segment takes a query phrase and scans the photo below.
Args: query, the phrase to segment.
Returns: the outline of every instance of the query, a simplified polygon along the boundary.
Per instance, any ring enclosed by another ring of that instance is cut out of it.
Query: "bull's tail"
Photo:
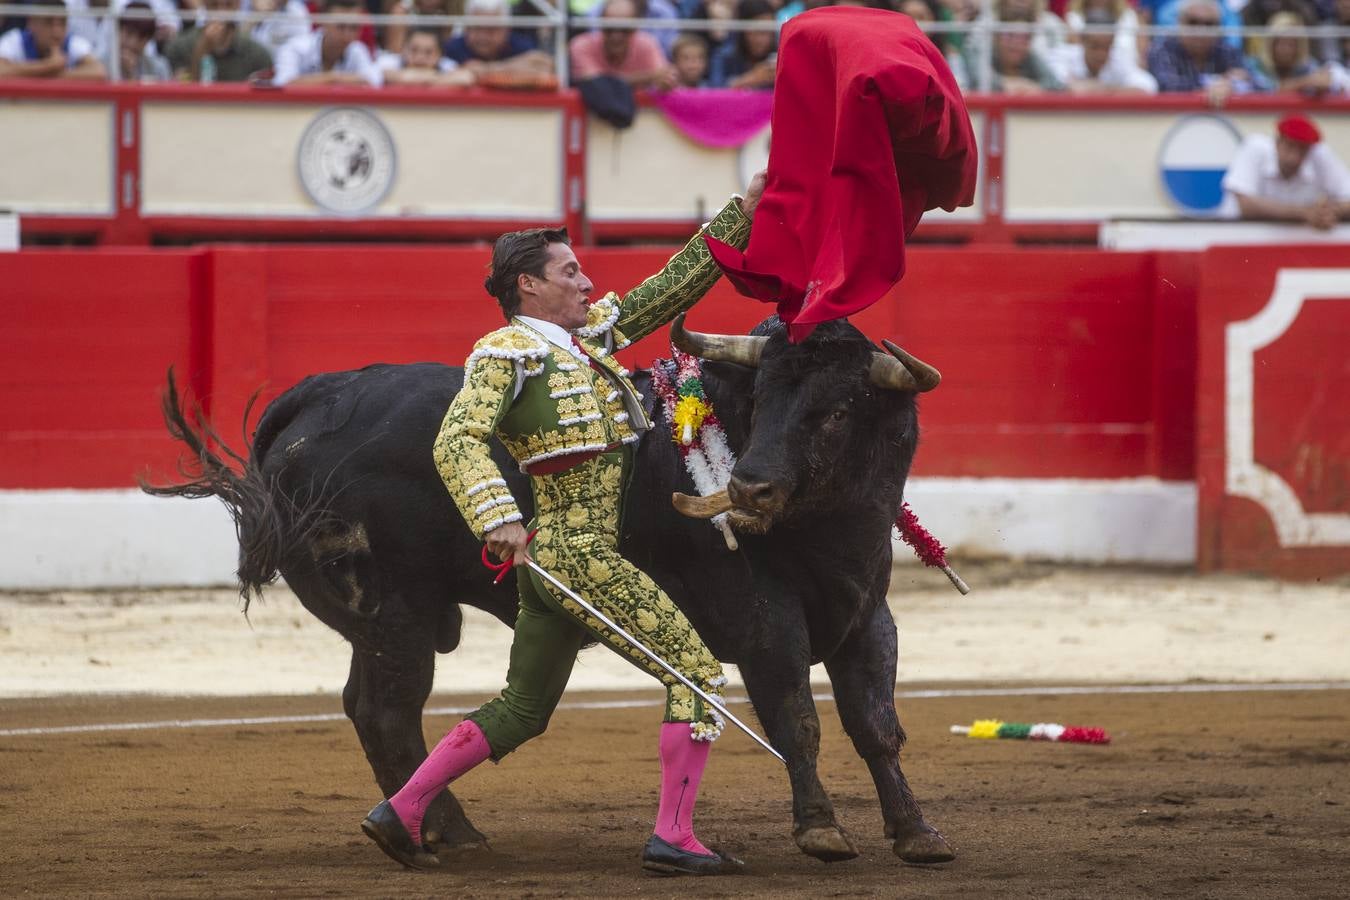
[[[237,575],[246,611],[251,597],[261,596],[263,588],[276,580],[281,563],[289,549],[295,545],[296,517],[288,502],[264,476],[256,459],[246,459],[227,446],[195,403],[186,411],[180,400],[173,371],[170,367],[162,408],[167,428],[172,436],[186,445],[192,454],[179,459],[179,472],[186,480],[176,484],[156,485],[140,480],[141,489],[150,495],[192,498],[217,497],[223,502],[233,519],[240,549]],[[249,414],[256,399],[256,394],[245,411],[245,434]]]

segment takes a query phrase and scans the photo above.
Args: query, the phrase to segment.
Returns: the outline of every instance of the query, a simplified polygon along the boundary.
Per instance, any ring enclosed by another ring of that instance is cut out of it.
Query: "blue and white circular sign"
[[[1183,116],[1169,131],[1163,140],[1159,156],[1159,162],[1164,190],[1171,201],[1182,211],[1191,215],[1205,216],[1218,214],[1224,199],[1222,180],[1242,141],[1242,135],[1230,121],[1212,113]]]

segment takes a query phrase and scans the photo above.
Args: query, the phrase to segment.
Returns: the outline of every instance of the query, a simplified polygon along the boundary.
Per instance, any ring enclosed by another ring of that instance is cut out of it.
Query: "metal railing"
[[[569,29],[613,29],[686,32],[733,32],[780,31],[778,22],[699,19],[573,17],[566,9],[556,9],[545,0],[524,0],[537,11],[535,15],[500,15],[336,14],[312,13],[307,20],[314,25],[362,23],[378,28],[392,26],[444,28],[483,27],[535,28],[552,30],[552,54],[559,83],[566,85],[569,67],[568,44]],[[1039,34],[1047,29],[1037,22],[1002,22],[994,16],[994,0],[983,0],[983,11],[973,20],[917,23],[927,35],[954,35],[973,40],[978,50],[972,88],[987,92],[993,84],[995,35],[1002,34]],[[1295,28],[1248,27],[1244,26],[1147,25],[1142,23],[1129,29],[1143,38],[1209,36],[1225,40],[1236,38],[1299,38],[1344,41],[1350,39],[1350,26],[1313,25]],[[108,8],[71,11],[63,8],[0,3],[0,18],[34,16],[105,20],[158,21],[159,15],[153,9],[114,11]],[[226,21],[239,25],[256,25],[285,13],[279,12],[182,10],[185,27],[196,27],[211,21]],[[107,58],[110,80],[121,80],[118,27],[107,28],[110,45]],[[1120,25],[1089,25],[1075,29],[1063,22],[1062,35],[1118,34]]]

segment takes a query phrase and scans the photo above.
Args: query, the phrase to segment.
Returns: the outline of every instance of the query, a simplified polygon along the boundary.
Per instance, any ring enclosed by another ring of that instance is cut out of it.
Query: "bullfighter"
[[[721,667],[681,611],[653,581],[617,551],[622,504],[636,442],[651,425],[638,392],[613,353],[659,328],[700,300],[720,276],[704,236],[744,249],[764,182],[762,173],[753,180],[744,198],[734,198],[657,273],[624,295],[588,301],[593,288],[572,250],[565,229],[533,229],[504,235],[496,241],[486,288],[498,301],[508,324],[477,341],[465,364],[465,385],[450,405],[435,443],[433,457],[446,486],[470,528],[502,562],[522,563],[530,557],[711,694],[726,682]],[[642,853],[642,868],[659,875],[723,875],[742,870],[740,859],[704,846],[693,833],[693,809],[711,744],[722,730],[722,719],[692,692],[524,566],[518,571],[519,608],[504,691],[450,730],[400,791],[371,810],[361,827],[389,856],[409,867],[426,868],[440,863],[421,838],[421,820],[429,804],[453,781],[487,758],[497,762],[526,741],[543,732],[564,690],[580,647],[592,637],[665,683],[667,698],[659,739],[661,790],[655,828]],[[488,451],[495,435],[530,477],[537,515],[527,531],[520,508]]]

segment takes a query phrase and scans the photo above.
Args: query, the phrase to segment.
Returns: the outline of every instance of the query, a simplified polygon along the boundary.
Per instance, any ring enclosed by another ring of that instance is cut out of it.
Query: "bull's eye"
[[[836,424],[841,422],[847,418],[848,413],[846,409],[837,409],[831,413],[828,419],[830,423]]]

